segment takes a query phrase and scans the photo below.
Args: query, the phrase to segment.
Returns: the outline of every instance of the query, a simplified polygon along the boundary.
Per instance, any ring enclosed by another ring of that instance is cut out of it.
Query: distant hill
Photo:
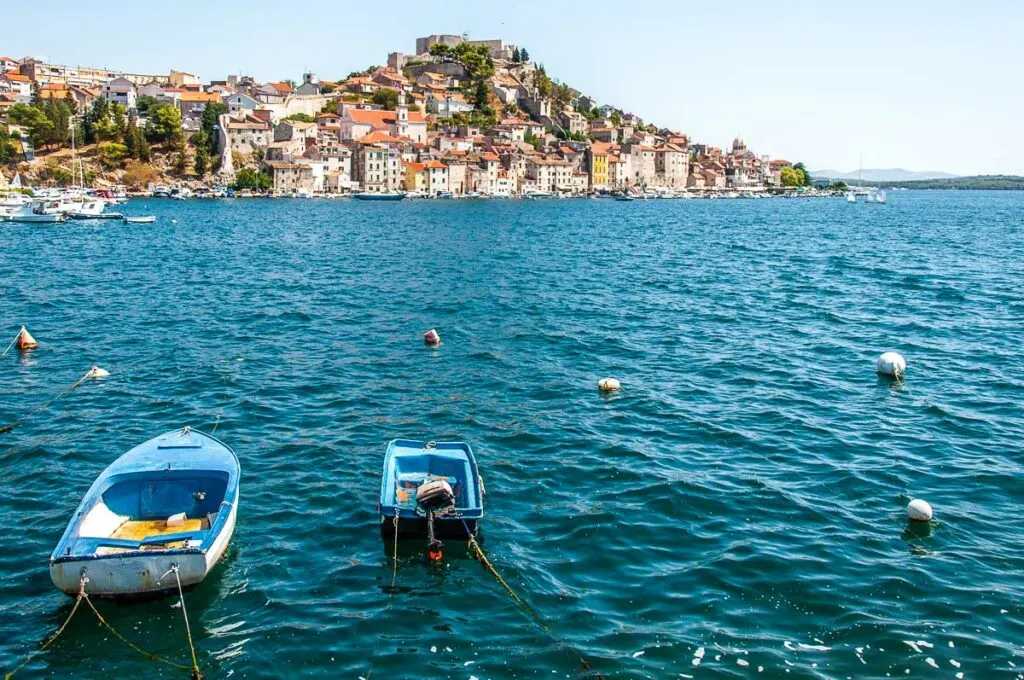
[[[940,179],[950,179],[958,176],[949,173],[934,171],[910,171],[899,168],[892,169],[866,169],[858,171],[843,172],[829,169],[811,171],[812,177],[842,180],[846,181],[857,180],[859,176],[865,182],[898,182]]]
[[[989,175],[987,176],[955,177],[901,182],[885,181],[871,182],[875,185],[884,188],[928,189],[951,190],[1024,190],[1024,177],[1020,176],[1000,175]]]

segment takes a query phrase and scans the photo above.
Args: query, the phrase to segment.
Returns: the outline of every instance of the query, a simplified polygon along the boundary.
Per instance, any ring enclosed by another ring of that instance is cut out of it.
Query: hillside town
[[[80,155],[86,143],[98,144],[88,176],[98,182],[134,184],[175,181],[269,192],[278,195],[341,195],[355,192],[439,197],[626,194],[681,194],[691,192],[782,192],[810,184],[802,165],[754,153],[740,136],[726,149],[692,140],[684,131],[660,127],[552,79],[524,48],[499,40],[469,40],[457,35],[432,35],[416,39],[412,54],[390,53],[385,63],[332,82],[306,72],[299,81],[262,82],[241,74],[207,82],[188,72],[149,75],[0,57],[0,121],[6,121],[6,162],[0,146],[0,184],[19,171],[63,182],[87,179]],[[54,123],[48,104],[66,102],[71,121]],[[53,127],[71,127],[71,139],[53,137]],[[65,149],[64,154],[46,160],[52,149]],[[33,104],[52,119],[32,113]]]

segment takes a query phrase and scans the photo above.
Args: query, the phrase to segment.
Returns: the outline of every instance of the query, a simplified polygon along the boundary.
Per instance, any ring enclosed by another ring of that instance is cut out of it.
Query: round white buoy
[[[106,370],[96,365],[93,365],[88,374],[90,378],[96,379],[109,377],[110,373]]]
[[[921,499],[914,499],[907,505],[907,512],[909,519],[916,521],[928,521],[932,519],[933,515],[933,510],[929,503]]]
[[[897,352],[885,352],[879,358],[876,363],[877,372],[884,375],[900,378],[904,375],[907,364],[905,358]]]
[[[171,222],[172,224],[176,224],[178,223],[177,219],[172,219]]]
[[[611,377],[606,377],[598,381],[598,386],[601,391],[606,392],[611,392],[621,390],[621,384],[618,379]]]
[[[441,339],[439,335],[435,329],[431,329],[424,334],[424,340],[426,345],[432,346],[436,346],[441,344]]]

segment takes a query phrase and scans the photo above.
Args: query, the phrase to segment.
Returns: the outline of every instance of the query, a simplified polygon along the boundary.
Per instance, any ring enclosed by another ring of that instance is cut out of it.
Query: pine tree
[[[204,146],[200,146],[196,152],[194,162],[194,170],[197,177],[201,179],[206,175],[209,164],[209,156],[208,152]]]
[[[513,51],[512,61],[515,63],[520,63],[522,59],[521,58],[521,54],[520,50],[517,46]]]
[[[529,63],[529,54],[526,48],[520,48],[520,59],[522,63]]]
[[[139,152],[136,120],[134,114],[131,114],[128,119],[127,126],[123,138],[123,142],[127,150],[128,157],[137,160],[140,158]]]
[[[135,127],[135,134],[137,146],[140,161],[149,162],[151,158],[151,153],[149,144],[141,128]]]

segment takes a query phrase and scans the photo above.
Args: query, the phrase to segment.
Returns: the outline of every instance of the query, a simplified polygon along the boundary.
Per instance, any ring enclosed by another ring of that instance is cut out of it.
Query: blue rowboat
[[[177,590],[177,582],[170,570],[177,565],[182,587],[200,583],[226,551],[235,527],[240,473],[238,459],[231,449],[212,436],[186,428],[161,435],[128,451],[106,468],[90,487],[50,558],[50,575],[55,587],[70,595],[78,594],[82,576],[88,577],[87,593],[103,597],[127,597],[162,594]]]
[[[405,199],[405,194],[400,192],[390,193],[363,192],[361,193],[353,193],[351,197],[358,200],[379,201],[399,201]]]
[[[439,538],[467,539],[467,530],[475,535],[478,521],[483,517],[483,491],[482,482],[472,450],[468,444],[459,442],[431,442],[397,439],[389,443],[385,454],[379,506],[381,538],[392,540],[395,535],[394,518],[398,516],[398,534],[400,538],[428,537],[427,510],[417,500],[418,493],[424,485],[446,481],[454,497],[452,507],[433,512],[434,533]]]

